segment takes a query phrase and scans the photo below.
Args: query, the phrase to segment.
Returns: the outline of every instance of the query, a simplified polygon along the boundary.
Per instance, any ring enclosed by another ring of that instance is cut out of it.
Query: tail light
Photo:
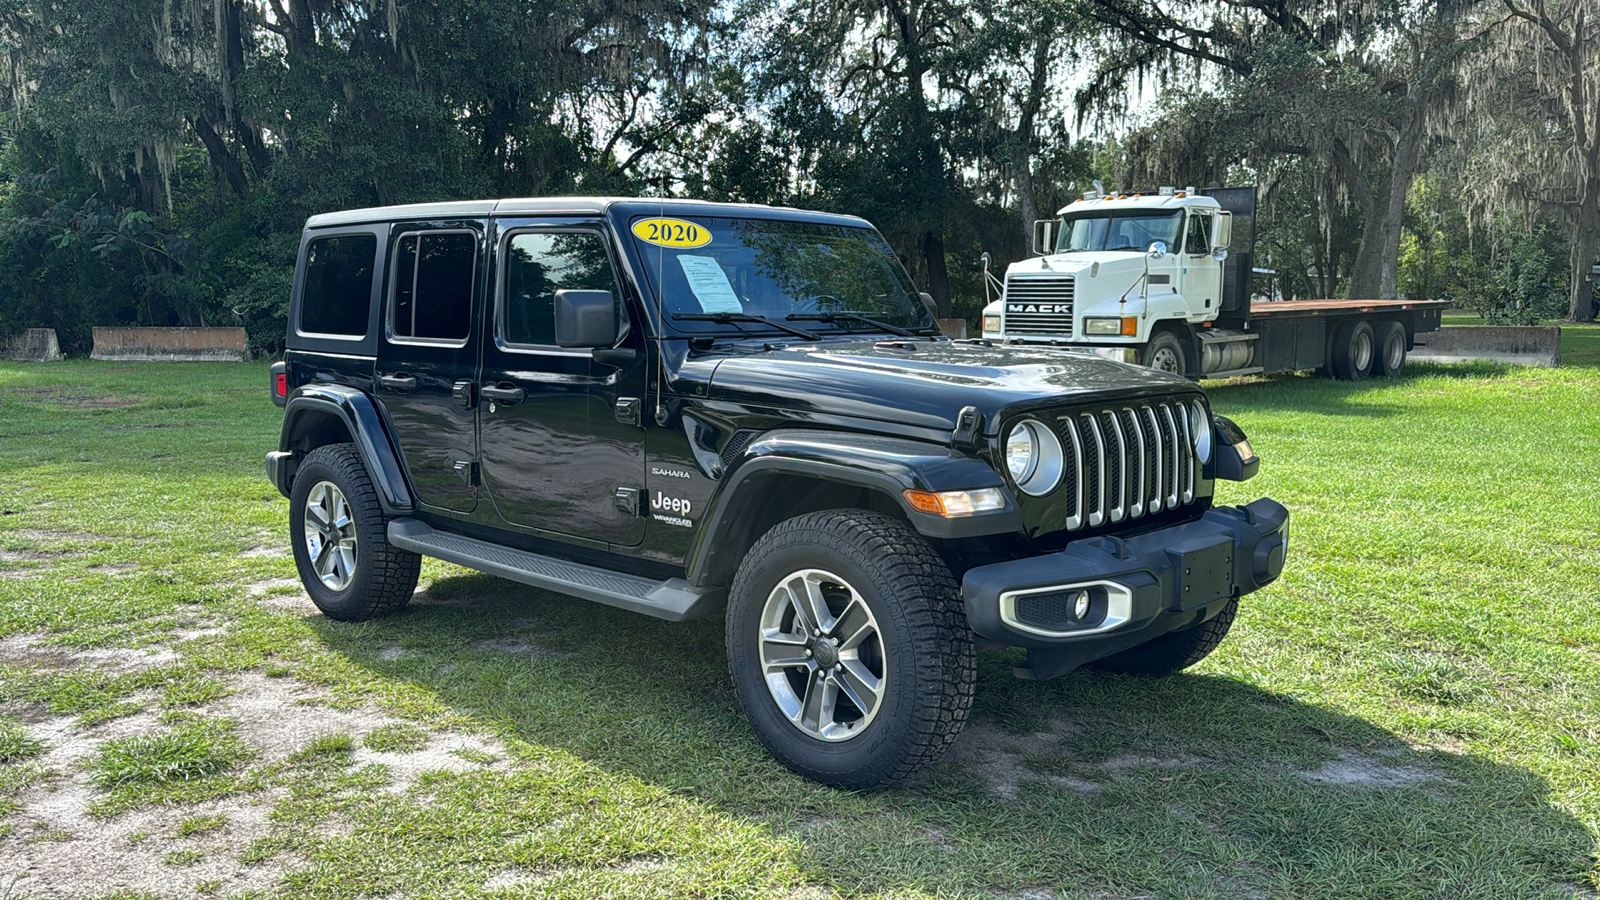
[[[280,361],[272,364],[270,371],[270,382],[272,398],[275,405],[281,407],[286,406],[288,390],[288,382],[286,362]]]

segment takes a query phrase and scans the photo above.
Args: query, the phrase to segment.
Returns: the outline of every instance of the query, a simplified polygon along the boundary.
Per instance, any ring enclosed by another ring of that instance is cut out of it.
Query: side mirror
[[[987,272],[989,271],[992,265],[992,257],[989,252],[985,251],[980,256],[982,271]]]
[[[609,291],[562,289],[556,291],[554,299],[556,344],[568,348],[610,348],[618,339],[620,327],[620,315],[615,296]]]
[[[1166,243],[1162,241],[1154,241],[1149,246],[1148,251],[1148,255],[1151,259],[1160,260],[1168,254],[1168,247]]]
[[[1033,244],[1033,253],[1040,256],[1049,255],[1054,252],[1054,244],[1055,230],[1059,220],[1053,219],[1039,220],[1034,221]]]
[[[1232,214],[1228,212],[1219,212],[1214,215],[1210,245],[1213,250],[1225,250],[1229,249],[1231,242]]]
[[[937,306],[931,294],[927,292],[919,292],[918,296],[930,315],[937,319],[938,315]]]

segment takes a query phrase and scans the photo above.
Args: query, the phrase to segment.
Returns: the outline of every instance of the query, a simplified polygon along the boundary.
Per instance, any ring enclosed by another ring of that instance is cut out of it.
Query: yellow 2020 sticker
[[[639,239],[655,245],[672,248],[691,248],[700,247],[710,243],[712,236],[706,228],[691,222],[669,218],[652,218],[638,221],[632,227],[632,231]]]

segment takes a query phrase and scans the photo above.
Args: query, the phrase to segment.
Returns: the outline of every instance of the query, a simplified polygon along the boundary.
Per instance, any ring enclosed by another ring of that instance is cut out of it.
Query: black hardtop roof
[[[868,224],[860,217],[756,204],[716,202],[671,198],[609,197],[565,197],[496,199],[400,205],[346,210],[311,216],[306,223],[306,230],[397,221],[479,218],[495,216],[546,215],[604,215],[612,210],[624,216],[651,214],[666,215],[733,215],[858,226]]]

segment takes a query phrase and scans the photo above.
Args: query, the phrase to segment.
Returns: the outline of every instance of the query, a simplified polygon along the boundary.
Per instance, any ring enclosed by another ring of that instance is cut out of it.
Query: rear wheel
[[[1398,322],[1381,322],[1376,328],[1376,344],[1377,352],[1372,365],[1372,371],[1374,375],[1386,377],[1397,377],[1402,374],[1406,356],[1406,335],[1404,326]]]
[[[399,610],[410,601],[419,577],[421,556],[389,545],[386,539],[387,522],[364,464],[351,443],[327,445],[311,452],[297,470],[291,496],[291,542],[298,571],[309,596],[323,614],[339,621],[361,621]]]
[[[976,680],[975,653],[955,579],[923,538],[899,519],[856,509],[808,513],[777,525],[755,544],[742,562],[730,591],[726,639],[731,676],[740,702],[759,739],[778,760],[797,773],[826,784],[855,789],[881,788],[911,777],[940,758],[967,722]]]
[[[1343,324],[1335,334],[1332,351],[1332,366],[1335,377],[1351,381],[1365,379],[1371,371],[1375,354],[1375,339],[1372,326],[1364,319]]]
[[[1153,336],[1142,354],[1141,363],[1147,367],[1174,374],[1186,376],[1189,370],[1185,351],[1181,341],[1170,331],[1162,331]]]
[[[1219,646],[1231,628],[1237,612],[1238,599],[1233,599],[1216,615],[1202,623],[1186,629],[1169,633],[1153,640],[1094,662],[1092,667],[1111,672],[1152,676],[1165,676],[1174,674],[1198,663]]]

